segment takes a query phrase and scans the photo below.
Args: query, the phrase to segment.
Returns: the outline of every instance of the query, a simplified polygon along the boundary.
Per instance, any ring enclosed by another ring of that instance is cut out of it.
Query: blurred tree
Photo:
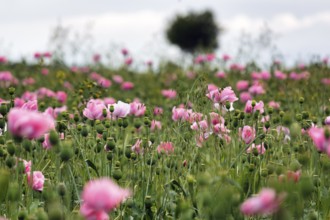
[[[200,13],[191,12],[186,15],[177,15],[170,23],[166,33],[168,39],[171,43],[180,47],[183,51],[191,53],[198,51],[212,51],[218,47],[217,36],[221,30],[216,23],[212,12],[208,10]]]

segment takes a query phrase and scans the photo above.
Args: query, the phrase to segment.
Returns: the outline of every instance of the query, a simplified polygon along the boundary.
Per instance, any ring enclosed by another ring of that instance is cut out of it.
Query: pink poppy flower
[[[93,60],[95,63],[99,63],[101,59],[101,55],[99,54],[94,54],[93,56]]]
[[[160,115],[164,114],[163,113],[163,109],[160,107],[155,107],[153,112],[155,116]]]
[[[55,128],[55,121],[51,117],[47,116],[42,113],[26,110],[24,109],[12,108],[8,115],[8,131],[15,136],[21,137],[25,137],[29,139],[37,139],[41,137],[51,129]]]
[[[165,153],[167,154],[174,153],[174,147],[172,143],[170,142],[161,142],[158,146],[157,148],[157,152],[160,153]]]
[[[330,138],[326,138],[325,136],[325,132],[323,128],[321,128],[313,127],[309,129],[308,132],[309,135],[313,141],[314,144],[319,151],[326,152],[330,155]]]
[[[161,130],[162,126],[161,122],[156,120],[152,120],[151,122],[150,129],[152,131],[157,130]]]
[[[199,55],[194,59],[194,63],[196,64],[200,64],[205,62],[206,60],[205,56],[203,55]]]
[[[227,87],[223,89],[217,89],[213,90],[206,94],[207,97],[215,103],[220,103],[224,105],[227,102],[233,103],[234,102],[238,100],[238,99],[235,94],[231,87]]]
[[[138,117],[142,116],[144,115],[146,110],[146,106],[142,103],[137,102],[133,102],[131,103],[130,104],[130,114],[135,116]]]
[[[129,57],[125,59],[125,64],[128,66],[132,64],[133,63],[133,59]]]
[[[121,53],[125,56],[127,56],[129,52],[128,51],[126,48],[123,48],[121,51]]]
[[[301,176],[301,170],[296,170],[298,171],[293,172],[295,171],[288,171],[287,174],[287,179],[290,180],[291,180],[297,183],[299,180]]]
[[[280,107],[280,103],[274,101],[270,101],[268,104],[268,106],[273,108],[274,109],[279,109]]]
[[[49,74],[49,70],[46,68],[42,68],[41,70],[41,74],[44,75],[48,75]]]
[[[241,205],[240,209],[243,214],[248,216],[257,215],[270,215],[278,211],[280,204],[284,198],[283,194],[278,196],[276,194],[275,190],[268,188],[263,188],[259,194],[253,197],[248,199]]]
[[[19,98],[15,98],[14,101],[14,106],[18,108],[20,108],[24,105],[25,101],[23,99]]]
[[[33,190],[38,191],[43,191],[44,183],[45,179],[44,176],[41,171],[34,171],[31,179],[31,173],[29,172],[27,172],[27,179],[28,183],[31,187]]]
[[[170,99],[175,99],[177,95],[177,92],[175,90],[169,89],[167,90],[162,90],[161,92],[164,97]]]
[[[282,80],[286,79],[287,77],[288,76],[284,73],[280,71],[276,70],[274,74],[275,78]]]
[[[131,82],[123,82],[121,85],[121,89],[124,90],[132,90],[134,88],[134,84]]]
[[[120,202],[121,203],[131,195],[130,190],[124,189],[119,186],[109,178],[102,178],[100,179],[92,180],[87,183],[84,187],[82,194],[82,198],[83,202],[80,208],[80,213],[88,220],[102,220],[109,219],[108,213],[112,210],[119,206]]]
[[[61,103],[65,103],[67,99],[67,94],[63,91],[58,91],[56,94],[56,99]]]
[[[130,104],[125,103],[121,101],[117,101],[119,102],[113,105],[114,107],[114,112],[112,114],[117,118],[121,118],[126,117],[129,113],[131,109]]]
[[[89,119],[91,120],[95,120],[97,119],[101,120],[105,118],[103,115],[103,110],[106,109],[107,111],[105,104],[104,106],[104,102],[101,100],[90,99],[86,107],[83,111],[83,115]]]
[[[250,100],[249,99],[246,103],[244,111],[246,113],[250,113],[254,112],[259,111],[259,112],[261,115],[264,111],[264,105],[263,101],[256,102],[255,106],[253,108],[252,105],[252,101]]]
[[[5,56],[0,56],[0,63],[7,63],[8,60],[7,59]]]
[[[117,101],[113,98],[111,97],[107,97],[103,99],[104,104],[107,106],[109,105],[117,103],[115,102]]]
[[[247,144],[251,143],[255,137],[256,133],[255,135],[255,129],[250,126],[244,126],[242,130],[241,131],[241,137],[243,141]]]
[[[326,125],[330,125],[330,116],[327,116],[324,121],[325,126]]]
[[[116,84],[120,84],[124,82],[124,80],[122,76],[118,75],[114,75],[112,78],[113,80]]]
[[[205,55],[205,59],[209,62],[213,61],[216,57],[216,55],[212,53],[211,54],[207,54]]]
[[[52,55],[51,52],[45,52],[41,55],[43,55],[43,57],[47,58],[51,58]]]
[[[236,83],[236,87],[238,91],[243,91],[248,89],[249,85],[249,81],[245,80],[241,80]]]
[[[222,57],[222,58],[225,62],[231,59],[231,56],[227,54],[224,54]]]
[[[51,149],[52,147],[51,142],[50,144],[49,135],[50,137],[49,133],[46,133],[44,136],[44,140],[42,144],[43,148],[47,150]]]
[[[98,85],[104,88],[109,88],[112,84],[112,82],[110,80],[103,77],[99,78],[97,81]]]
[[[29,110],[30,111],[38,111],[38,101],[36,100],[32,100],[34,101],[28,101],[21,106],[21,109]]]
[[[23,79],[22,83],[24,86],[33,85],[35,83],[35,79],[31,77],[30,77]]]
[[[267,151],[266,150],[263,143],[258,145],[255,145],[254,143],[245,151],[248,153],[252,153],[253,151],[253,149],[257,149],[258,154],[263,154]]]
[[[240,93],[240,100],[242,103],[246,103],[248,100],[252,100],[252,97],[250,93],[248,92],[244,92]]]
[[[131,150],[137,154],[143,154],[143,149],[141,145],[142,144],[142,140],[141,139],[137,139],[137,140],[133,146],[132,145]]]
[[[325,85],[330,85],[330,78],[324,78],[320,81]]]
[[[174,121],[178,121],[183,119],[183,120],[187,117],[188,113],[187,113],[186,109],[182,108],[179,108],[173,107],[172,112],[172,120]]]
[[[217,78],[221,79],[226,78],[226,73],[222,71],[220,71],[216,73],[215,76]]]
[[[256,83],[250,87],[249,90],[248,90],[251,95],[257,95],[264,94],[265,92],[265,91],[262,85],[258,83]]]

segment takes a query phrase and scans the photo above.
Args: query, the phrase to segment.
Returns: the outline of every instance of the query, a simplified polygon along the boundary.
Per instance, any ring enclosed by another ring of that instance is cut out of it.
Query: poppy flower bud
[[[13,87],[9,87],[8,91],[10,95],[14,95],[15,93],[15,88]]]
[[[51,144],[52,145],[54,146],[58,144],[59,142],[59,137],[56,131],[52,130],[51,130],[49,134],[49,140]]]
[[[57,186],[57,191],[59,196],[64,197],[66,193],[67,190],[65,184],[63,183],[59,183],[58,188]]]
[[[122,170],[121,172],[120,168],[115,168],[114,172],[113,173],[113,178],[117,180],[117,181],[121,179],[122,177]]]
[[[12,157],[15,153],[15,147],[12,141],[8,141],[7,144],[7,151]]]
[[[4,116],[8,113],[8,109],[6,104],[2,103],[0,106],[0,114]]]
[[[73,154],[73,150],[72,150],[71,146],[66,145],[64,146],[63,146],[60,153],[60,157],[63,162],[67,162],[68,161],[72,158]]]

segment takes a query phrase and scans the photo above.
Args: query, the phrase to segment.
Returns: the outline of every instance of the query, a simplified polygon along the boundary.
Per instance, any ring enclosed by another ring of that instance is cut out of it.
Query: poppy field
[[[253,63],[237,63],[228,55],[203,54],[196,56],[189,66],[168,63],[154,64],[150,61],[144,64],[144,68],[136,69],[133,58],[127,49],[122,49],[122,64],[117,68],[100,63],[100,55],[95,55],[88,66],[70,66],[54,61],[51,52],[35,53],[33,63],[9,61],[4,55],[0,59],[0,219],[40,220],[85,219],[89,220],[168,219],[330,219],[330,103],[330,69],[326,58],[288,68],[279,61],[274,61],[266,70]]]

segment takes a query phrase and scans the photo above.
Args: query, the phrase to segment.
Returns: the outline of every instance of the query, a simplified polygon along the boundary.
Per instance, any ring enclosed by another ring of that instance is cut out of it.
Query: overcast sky
[[[240,44],[239,39],[243,31],[256,37],[266,24],[273,31],[275,38],[274,42],[277,46],[276,53],[281,53],[291,62],[296,59],[300,62],[305,61],[315,53],[322,57],[330,55],[330,0],[324,0],[213,0],[94,0],[0,0],[0,55],[6,55],[11,58],[16,59],[22,56],[30,58],[35,51],[44,51],[48,49],[52,29],[60,23],[71,31],[71,40],[75,33],[79,33],[82,46],[85,41],[85,50],[90,49],[94,52],[107,53],[118,53],[119,47],[127,47],[135,57],[141,60],[156,59],[162,56],[169,57],[174,57],[178,55],[178,49],[168,45],[164,37],[164,31],[168,22],[175,14],[195,10],[211,9],[215,12],[217,21],[225,30],[220,40],[221,48],[216,52],[220,54],[227,53],[235,55]],[[77,62],[82,58],[71,59],[71,62]],[[83,35],[88,35],[89,42]]]

